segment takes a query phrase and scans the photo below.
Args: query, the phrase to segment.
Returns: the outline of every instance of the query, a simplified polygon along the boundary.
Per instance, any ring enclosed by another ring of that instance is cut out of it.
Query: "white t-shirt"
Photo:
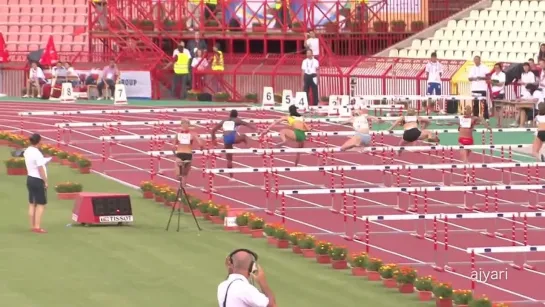
[[[43,154],[36,147],[30,146],[24,152],[24,157],[28,176],[43,179],[38,171],[40,167],[44,166],[46,177],[47,175],[47,171],[45,167],[49,159],[44,158]]]
[[[533,72],[531,71],[527,72],[523,72],[521,75],[521,77],[520,82],[524,84],[523,85],[521,89],[521,94],[523,97],[524,93],[528,93],[529,94],[526,88],[525,89],[526,84],[533,83],[537,82],[536,81],[536,78]]]
[[[217,296],[219,307],[223,307],[223,302],[226,301],[226,307],[266,307],[269,303],[269,298],[262,293],[255,287],[248,282],[247,278],[239,274],[230,274],[228,279],[219,284],[217,291]]]
[[[545,96],[543,92],[539,90],[536,90],[531,96],[529,92],[527,92],[522,94],[521,98],[526,99],[537,99],[537,101],[535,107],[537,109],[539,104],[545,102]]]
[[[538,87],[541,88],[545,88],[545,70],[541,70],[538,82],[539,82]]]
[[[191,65],[193,68],[197,67],[197,70],[204,70],[208,65],[209,64],[206,58],[203,58],[197,57],[192,59]]]
[[[505,83],[506,78],[505,73],[501,72],[498,73],[494,72],[491,76],[491,80],[497,81],[497,82],[501,83]],[[504,84],[500,86],[498,85],[494,86],[493,84],[492,88],[492,92],[495,93],[499,92],[500,94],[504,94],[505,84]]]
[[[305,74],[316,74],[319,67],[319,61],[313,58],[311,59],[305,58],[307,59],[303,60],[301,68]]]
[[[353,128],[357,131],[364,129],[369,129],[369,124],[368,119],[366,115],[361,115],[355,118],[354,119],[353,124]]]
[[[471,67],[469,75],[469,78],[485,78],[488,73],[489,73],[489,69],[484,65],[480,64],[482,65]],[[487,84],[485,80],[478,80],[474,81],[471,81],[471,91],[487,91]]]
[[[34,68],[36,69],[32,68],[30,70],[29,75],[30,79],[36,80],[37,79],[45,79],[45,76],[42,69],[39,67]]]
[[[441,63],[437,62],[428,62],[426,65],[425,71],[426,71],[428,75],[428,79],[427,82],[430,83],[441,83],[441,76],[443,72],[443,68]]]
[[[186,48],[184,48],[183,51],[183,53],[189,56],[189,58],[191,58],[191,54],[189,50]],[[178,49],[175,49],[173,52],[173,57],[177,56],[180,52]]]
[[[317,38],[308,38],[306,41],[307,48],[311,50],[314,56],[318,56],[320,52],[319,47],[319,39]]]

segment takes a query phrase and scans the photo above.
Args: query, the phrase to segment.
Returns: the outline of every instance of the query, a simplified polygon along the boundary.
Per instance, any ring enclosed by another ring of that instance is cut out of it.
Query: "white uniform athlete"
[[[350,137],[341,147],[341,151],[345,151],[355,147],[362,146],[368,146],[371,142],[370,128],[369,121],[378,121],[378,118],[368,115],[368,110],[362,110],[358,111],[354,111],[354,116],[344,124],[352,123],[355,132],[354,136]]]

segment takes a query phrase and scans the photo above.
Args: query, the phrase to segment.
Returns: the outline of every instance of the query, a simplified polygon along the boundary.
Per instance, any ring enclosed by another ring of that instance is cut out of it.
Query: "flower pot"
[[[436,301],[436,307],[453,307],[453,302],[452,298],[445,299],[441,299],[437,298]]]
[[[353,276],[366,276],[367,274],[366,269],[361,267],[352,267],[351,271]]]
[[[277,248],[284,249],[289,248],[289,246],[290,242],[288,240],[284,240],[278,239],[276,245]]]
[[[395,288],[397,287],[397,283],[395,279],[391,278],[383,278],[382,281],[383,285],[387,288]]]
[[[8,141],[4,139],[0,139],[0,145],[4,146],[9,144],[9,141]]]
[[[20,176],[27,175],[27,173],[26,168],[7,168],[7,175],[14,176]]]
[[[55,163],[58,163],[60,160],[58,157],[54,156],[53,156],[51,161]]]
[[[159,203],[164,203],[165,200],[164,197],[163,197],[159,195],[155,195],[155,201]]]
[[[431,291],[418,291],[417,289],[419,300],[422,301],[431,301],[431,300],[433,296],[433,292]]]
[[[191,211],[189,206],[187,205],[183,205],[183,212],[188,213]]]
[[[247,226],[238,226],[239,232],[245,234],[251,234],[251,231],[249,227]]]
[[[392,32],[405,32],[405,25],[392,25],[391,28]]]
[[[398,284],[398,289],[400,293],[414,293],[414,285],[412,284]]]
[[[332,260],[332,268],[338,270],[348,269],[348,265],[346,260]]]
[[[217,216],[210,216],[210,221],[214,224],[220,225],[224,223],[223,219],[221,217]]]
[[[60,165],[70,166],[71,164],[71,162],[66,159],[61,159],[60,163],[62,164]]]
[[[143,198],[146,199],[153,199],[154,197],[154,195],[152,191],[143,191],[142,194]]]
[[[367,277],[369,281],[379,281],[381,280],[380,273],[377,271],[367,271]]]
[[[201,217],[202,215],[202,213],[198,210],[194,209],[193,212],[196,218],[197,217]]]
[[[264,237],[263,233],[263,229],[251,229],[251,237],[254,238],[262,238]]]
[[[317,253],[316,258],[317,263],[322,264],[327,264],[331,263],[331,259],[329,255],[325,254],[326,255],[318,254]]]
[[[224,230],[227,231],[238,231],[238,227],[236,226],[233,227],[229,226],[224,226]]]
[[[77,169],[79,168],[79,164],[78,166],[77,162],[70,162],[70,168]]]
[[[301,254],[302,252],[303,257],[308,258],[313,258],[315,257],[315,253],[314,249],[301,249]]]
[[[260,33],[267,32],[267,27],[265,26],[260,25],[258,26],[253,26],[252,28],[252,32],[256,32]]]
[[[274,237],[272,236],[268,236],[267,239],[267,243],[271,245],[276,246],[278,240]]]
[[[90,174],[90,172],[91,168],[89,167],[80,167],[79,170],[80,174]]]
[[[207,211],[206,213],[202,213],[202,215],[203,219],[208,220],[210,220],[210,215]]]
[[[71,200],[75,199],[79,196],[79,192],[75,192],[77,193],[57,193],[57,199],[62,200]]]
[[[296,254],[302,254],[301,248],[300,247],[296,245],[292,245],[292,252]]]

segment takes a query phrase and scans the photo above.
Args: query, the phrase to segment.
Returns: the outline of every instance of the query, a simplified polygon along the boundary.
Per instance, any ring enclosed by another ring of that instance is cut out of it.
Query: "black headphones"
[[[246,252],[250,254],[253,258],[250,264],[248,269],[248,273],[250,274],[255,271],[256,271],[257,267],[256,266],[256,262],[258,259],[258,255],[254,252],[248,249],[242,249],[237,249],[231,252],[228,257],[229,258],[229,262],[232,266],[233,264],[233,257],[236,253],[241,252]]]

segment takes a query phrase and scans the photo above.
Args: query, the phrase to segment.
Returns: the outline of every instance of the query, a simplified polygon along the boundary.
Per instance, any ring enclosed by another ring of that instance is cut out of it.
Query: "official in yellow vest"
[[[224,57],[222,51],[219,50],[219,47],[217,43],[213,48],[214,54],[212,59],[212,63],[211,68],[213,71],[224,71]]]
[[[207,9],[206,7],[204,11],[205,15],[205,19],[210,19],[211,16],[215,16],[216,12],[217,2],[217,0],[203,0],[203,3],[206,5]]]
[[[187,53],[183,52],[183,47],[179,45],[179,53],[175,57],[175,62],[173,67],[174,73],[172,85],[172,89],[174,97],[178,97],[177,92],[178,87],[182,88],[181,89],[180,99],[184,100],[187,96],[187,83],[189,79],[190,63],[191,58]]]
[[[292,24],[290,12],[289,0],[276,0],[275,3],[275,8],[277,16],[277,22],[275,26],[275,28],[283,28],[285,24],[287,27],[291,29],[292,28]]]

